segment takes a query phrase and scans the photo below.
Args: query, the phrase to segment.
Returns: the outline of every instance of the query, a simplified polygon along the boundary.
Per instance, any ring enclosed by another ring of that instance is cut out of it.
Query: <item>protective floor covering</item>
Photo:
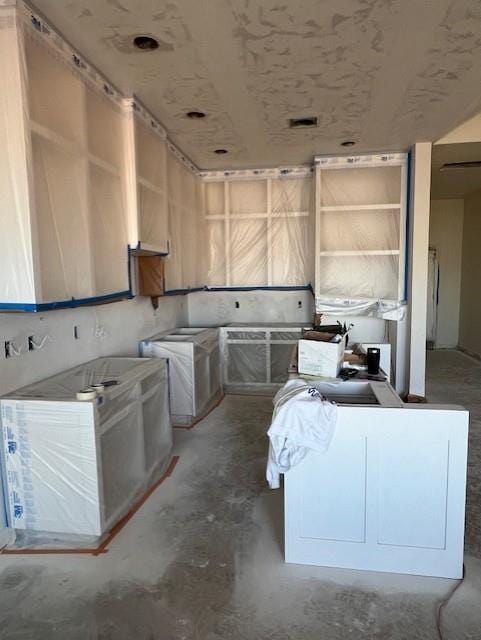
[[[267,490],[264,480],[266,445],[265,431],[272,411],[269,398],[230,396],[192,431],[176,431],[176,452],[181,458],[174,473],[144,505],[111,546],[108,553],[100,557],[0,557],[0,639],[19,640],[344,640],[350,638],[436,640],[435,611],[438,603],[456,583],[447,580],[301,566],[284,564],[282,554],[282,492]],[[430,399],[461,401],[473,411],[473,429],[471,437],[466,580],[443,613],[445,640],[479,640],[481,634],[481,545],[479,502],[479,465],[481,453],[481,365],[457,353],[429,353]]]

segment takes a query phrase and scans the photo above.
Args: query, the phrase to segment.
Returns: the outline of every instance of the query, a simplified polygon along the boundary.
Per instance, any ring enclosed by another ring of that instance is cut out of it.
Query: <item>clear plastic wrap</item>
[[[222,378],[224,389],[228,392],[272,393],[276,391],[281,384],[285,383],[288,378],[288,369],[291,359],[293,350],[302,335],[302,325],[276,324],[233,324],[220,328],[221,347],[223,371]]]
[[[2,150],[0,162],[0,181],[2,233],[0,233],[0,253],[2,257],[2,277],[0,281],[0,300],[9,303],[29,303],[36,299],[36,287],[34,279],[34,264],[36,259],[32,247],[31,216],[28,185],[28,172],[25,121],[25,98],[21,89],[25,78],[25,60],[23,55],[21,31],[17,29],[16,11],[12,8],[0,8],[0,46],[2,53],[0,60],[2,81],[9,90],[0,92],[0,146]]]
[[[316,174],[317,227],[316,232],[316,310],[321,313],[331,313],[349,308],[353,313],[380,315],[400,307],[404,298],[404,281],[407,154],[394,154],[390,156],[360,156],[352,158],[332,158],[318,159]]]
[[[67,48],[60,47],[54,35],[45,28],[39,28],[29,10],[20,3],[18,8],[0,7],[0,46],[4,68],[2,77],[9,87],[0,100],[0,137],[3,161],[0,182],[2,197],[2,231],[0,243],[3,276],[0,285],[0,304],[16,306],[61,302],[124,293],[129,289],[127,262],[128,236],[125,197],[125,156],[123,128],[126,117],[120,97],[112,98],[80,74]]]
[[[204,230],[199,215],[200,178],[181,162],[170,149],[167,156],[170,241],[170,253],[166,263],[166,291],[191,289],[204,286],[203,275],[204,244],[203,239]]]
[[[140,351],[142,356],[152,358],[166,358],[169,362],[170,396],[172,417],[174,424],[188,426],[205,413],[219,398],[222,392],[220,377],[219,333],[218,329],[184,328],[177,328],[144,340],[140,344]]]
[[[332,316],[368,316],[387,320],[402,321],[406,316],[406,304],[403,302],[389,301],[372,299],[370,300],[354,299],[347,297],[337,298],[329,296],[316,295],[315,302],[316,312]]]
[[[168,225],[167,172],[167,159],[166,142],[161,133],[149,127],[136,115],[134,119],[137,192],[138,222],[138,235],[136,239],[142,247],[167,253],[169,232]]]
[[[207,247],[206,284],[211,287],[226,286],[306,286],[311,282],[314,243],[313,239],[314,215],[313,181],[311,175],[292,176],[288,177],[279,174],[272,177],[256,177],[252,179],[228,177],[224,180],[204,180],[202,185],[203,205]]]
[[[172,436],[168,402],[168,373],[166,360],[147,360],[139,358],[101,358],[15,392],[0,400],[10,526],[14,529],[99,537],[129,510],[133,502],[163,470],[171,456]],[[114,380],[116,385],[107,387],[96,399],[82,401],[76,400],[76,393],[88,385]]]

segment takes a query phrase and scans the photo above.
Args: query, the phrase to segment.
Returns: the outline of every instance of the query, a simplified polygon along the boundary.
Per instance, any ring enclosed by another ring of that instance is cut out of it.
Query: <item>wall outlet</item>
[[[303,305],[301,300],[299,300],[298,303],[298,309],[302,309],[302,307]]]
[[[11,343],[10,341],[5,341],[4,344],[4,352],[5,358],[9,358],[12,356]]]
[[[240,308],[240,304],[237,300],[235,303],[235,308],[238,309]]]
[[[73,336],[75,340],[78,340],[79,338],[79,329],[78,325],[74,325],[73,330]]]
[[[28,347],[28,351],[34,351],[35,349],[34,337],[33,335],[29,335],[27,339]]]

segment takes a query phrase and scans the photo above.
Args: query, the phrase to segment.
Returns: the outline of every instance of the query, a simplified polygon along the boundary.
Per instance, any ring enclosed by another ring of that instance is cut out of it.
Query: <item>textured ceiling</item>
[[[458,169],[454,169],[442,171],[438,170],[446,163],[454,163],[476,161],[481,161],[481,143],[471,143],[437,145],[433,147],[432,160],[431,198],[435,199],[456,198],[461,198],[481,189],[481,168]]]
[[[481,1],[471,0],[36,0],[36,6],[52,24],[117,86],[125,92],[134,92],[167,128],[173,141],[202,168],[269,166],[309,163],[314,155],[341,152],[340,141],[353,138],[358,143],[352,151],[403,150],[416,141],[435,140],[481,108]],[[160,39],[161,46],[154,52],[133,51],[130,45],[131,35],[148,33]],[[288,118],[316,115],[320,125],[314,130],[288,130]],[[184,118],[186,110],[206,110],[208,118],[194,122]],[[229,150],[229,156],[216,156],[212,151],[220,146]]]

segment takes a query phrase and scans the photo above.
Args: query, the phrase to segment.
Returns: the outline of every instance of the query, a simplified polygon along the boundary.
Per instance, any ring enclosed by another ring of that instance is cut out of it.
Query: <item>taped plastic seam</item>
[[[73,298],[69,300],[35,304],[36,303],[4,303],[0,302],[0,310],[10,310],[30,312],[38,312],[87,306],[98,303],[128,299],[135,297],[130,289],[129,290],[113,293],[108,295],[92,297],[84,299],[77,299]]]
[[[170,458],[172,434],[168,402],[168,373],[166,360],[159,359],[149,360],[137,358],[101,358],[20,390],[0,400],[10,525],[27,536],[39,532],[49,532],[75,536],[99,537],[129,510],[135,499],[140,496],[163,469]],[[75,393],[84,387],[114,379],[118,384],[107,388],[99,400],[77,402]],[[35,539],[35,546],[50,545],[52,538],[45,534],[45,538]]]
[[[374,317],[386,320],[402,321],[405,317],[407,308],[405,303],[388,302],[379,300],[375,301],[363,301],[352,299],[321,297],[316,297],[315,302],[316,312],[318,313],[336,316],[337,315],[348,315],[357,316],[362,315]]]

